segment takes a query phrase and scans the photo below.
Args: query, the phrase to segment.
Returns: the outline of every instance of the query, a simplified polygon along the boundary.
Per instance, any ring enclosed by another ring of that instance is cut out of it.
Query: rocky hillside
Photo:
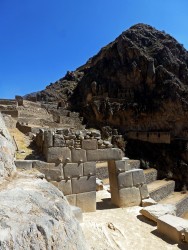
[[[137,24],[121,34],[117,39],[100,50],[99,53],[92,58],[84,65],[80,67],[74,72],[69,72],[61,79],[55,83],[50,85],[43,91],[38,93],[38,99],[52,101],[63,100],[69,103],[69,108],[79,112],[88,126],[99,127],[106,125],[117,128],[126,134],[130,131],[140,132],[144,131],[149,132],[169,132],[173,143],[169,146],[152,144],[142,143],[142,151],[135,150],[137,140],[128,141],[127,148],[128,155],[132,157],[140,159],[142,157],[154,163],[167,173],[168,172],[188,185],[187,181],[188,171],[188,149],[186,141],[176,141],[178,138],[188,139],[188,122],[187,118],[188,112],[188,53],[183,46],[176,41],[173,37],[148,25],[142,24]],[[155,151],[155,155],[152,154],[153,150]]]

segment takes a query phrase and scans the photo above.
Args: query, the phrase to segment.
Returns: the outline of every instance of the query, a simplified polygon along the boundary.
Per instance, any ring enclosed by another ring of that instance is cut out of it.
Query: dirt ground
[[[110,194],[106,190],[102,190],[97,192],[97,211],[90,213],[83,213],[83,219],[84,221],[81,225],[87,242],[91,250],[159,250],[170,250],[177,249],[188,250],[188,244],[178,244],[175,242],[173,242],[157,232],[157,227],[155,223],[149,220],[144,217],[139,213],[140,207],[124,208],[116,208],[111,205],[110,198]]]

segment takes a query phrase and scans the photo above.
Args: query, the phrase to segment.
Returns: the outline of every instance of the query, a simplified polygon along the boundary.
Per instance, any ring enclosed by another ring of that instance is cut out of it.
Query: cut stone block
[[[146,182],[144,173],[142,169],[133,169],[135,170],[131,170],[132,174],[133,181],[133,185],[137,187],[140,185],[145,184]]]
[[[139,206],[141,204],[141,200],[139,188],[133,187],[131,188],[124,188],[119,190],[119,207],[124,207]]]
[[[66,195],[66,198],[70,205],[76,206],[76,194],[71,194],[73,195]]]
[[[148,189],[146,184],[143,184],[143,185],[139,187],[140,191],[141,198],[142,200],[145,199],[149,198],[149,194]]]
[[[71,206],[71,211],[72,211],[76,219],[81,223],[83,222],[83,217],[81,208],[80,208],[76,206],[72,206],[71,204],[70,208]]]
[[[165,235],[172,240],[179,242],[183,240],[185,240],[186,242],[185,233],[186,235],[186,230],[188,230],[188,221],[179,217],[167,214],[167,215],[162,216],[157,219],[157,230],[161,233]],[[188,238],[187,240],[188,243]]]
[[[64,176],[65,180],[67,178],[79,177],[83,176],[83,164],[81,163],[82,164],[74,163],[68,163],[63,166],[64,172]]]
[[[129,165],[127,160],[119,160],[115,161],[111,160],[108,162],[108,166],[109,172],[116,173],[121,173],[126,171],[131,170],[130,165]]]
[[[20,169],[31,170],[32,169],[32,165],[33,161],[31,160],[15,160],[15,162],[14,162],[17,168]]]
[[[47,147],[53,147],[53,135],[52,131],[44,131],[44,143],[45,147],[49,148]]]
[[[58,163],[60,162],[65,163],[67,160],[68,158],[70,161],[71,157],[71,152],[69,148],[67,147],[51,147],[53,148],[48,148],[47,150],[47,154],[46,159],[47,157],[47,162],[52,163],[50,162]]]
[[[89,150],[96,150],[98,148],[98,144],[96,139],[90,139],[86,140],[82,140],[82,149]]]
[[[76,195],[76,206],[77,206],[82,209],[83,212],[92,212],[96,211],[96,191],[92,191],[92,192],[81,193]]]
[[[108,149],[103,149],[91,150],[87,150],[87,157],[88,161],[100,161],[117,160],[121,160],[123,155],[123,153],[120,149],[116,148],[110,148]]]
[[[54,168],[55,167],[55,163],[48,163],[43,161],[35,160],[34,160],[32,164],[32,167],[38,169],[40,172],[40,169],[47,169]]]
[[[85,176],[92,175],[96,175],[96,162],[85,162],[83,165],[84,170],[84,174]]]
[[[167,214],[176,215],[176,207],[174,205],[166,204],[159,204],[151,206],[141,209],[140,212],[140,213],[151,220],[155,221],[156,223],[157,221],[157,219],[162,216]]]
[[[133,186],[132,172],[130,171],[126,171],[128,172],[121,173],[117,176],[118,180],[118,187],[119,189],[131,187]]]
[[[86,192],[95,191],[96,189],[96,177],[94,176],[87,177],[85,176],[83,177],[77,178],[73,178],[72,181],[72,190],[73,194],[83,193]]]
[[[63,173],[59,167],[56,167],[48,169],[45,173],[45,176],[48,181],[59,181],[64,178]],[[43,170],[44,172],[44,169]]]
[[[72,194],[72,189],[71,180],[63,180],[59,182],[58,186],[59,190],[61,190],[62,191],[64,195],[68,195]]]
[[[80,163],[83,162],[87,162],[86,154],[86,150],[82,149],[72,149],[72,162]]]
[[[158,203],[151,198],[145,198],[147,199],[143,199],[142,202],[142,207],[145,207],[155,205]]]
[[[51,183],[56,187],[58,188],[59,182],[55,181],[50,181],[50,183]]]

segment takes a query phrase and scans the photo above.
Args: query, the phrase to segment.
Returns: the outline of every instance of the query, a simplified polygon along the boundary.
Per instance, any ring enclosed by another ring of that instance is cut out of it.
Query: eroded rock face
[[[11,176],[12,173],[15,172],[16,169],[14,163],[14,155],[15,149],[12,143],[12,139],[5,125],[2,115],[0,113],[0,180],[4,179],[3,178]]]
[[[0,192],[0,249],[5,250],[13,249],[17,250],[34,249],[39,249],[43,250],[50,249],[58,250],[65,249],[82,250],[86,249],[85,240],[78,222],[75,218],[65,197],[59,190],[45,180],[23,176],[22,176],[15,179],[7,185],[5,189]]]

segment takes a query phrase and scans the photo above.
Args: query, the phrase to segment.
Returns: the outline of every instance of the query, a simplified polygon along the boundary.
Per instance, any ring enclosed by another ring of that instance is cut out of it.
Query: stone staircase
[[[182,216],[188,212],[188,193],[174,192],[175,186],[175,182],[176,181],[163,179],[164,180],[157,180],[157,170],[152,168],[150,169],[144,170],[145,178],[146,176],[146,181],[148,188],[149,193],[151,198],[157,202],[161,204],[171,204],[176,206],[177,210],[177,216],[181,217]]]

